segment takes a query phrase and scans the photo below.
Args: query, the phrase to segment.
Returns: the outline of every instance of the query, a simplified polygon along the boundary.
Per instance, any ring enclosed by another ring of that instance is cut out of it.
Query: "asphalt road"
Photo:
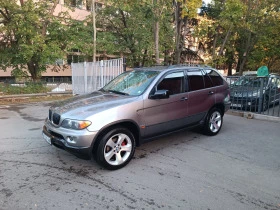
[[[223,210],[230,209],[235,210],[280,209],[280,123],[241,118],[237,116],[225,115],[223,128],[217,136],[207,137],[195,131],[185,131],[157,139],[136,149],[135,157],[125,168],[115,171],[102,170],[94,161],[81,160],[70,154],[47,144],[41,137],[41,130],[44,119],[47,115],[49,103],[37,103],[28,105],[0,106],[0,210],[35,209],[175,209],[184,209]]]

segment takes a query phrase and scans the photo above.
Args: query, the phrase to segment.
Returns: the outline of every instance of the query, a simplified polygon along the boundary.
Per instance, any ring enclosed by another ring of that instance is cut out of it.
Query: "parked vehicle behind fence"
[[[71,152],[79,157],[88,159],[92,157],[101,165],[108,169],[118,169],[126,165],[132,158],[135,150],[135,146],[150,140],[155,137],[182,129],[200,126],[202,131],[208,135],[214,135],[218,134],[222,126],[224,113],[228,110],[230,105],[229,86],[222,76],[214,68],[199,66],[166,66],[162,67],[145,68],[123,73],[99,90],[88,94],[78,96],[56,104],[49,109],[49,113],[43,128],[43,137],[48,143]]]
[[[262,112],[266,110],[271,106],[278,105],[280,100],[280,76],[275,74],[269,74],[271,75],[261,77],[248,75],[241,77],[233,82],[230,86],[231,92],[230,90],[231,106],[232,109],[242,109],[247,111],[258,112]]]

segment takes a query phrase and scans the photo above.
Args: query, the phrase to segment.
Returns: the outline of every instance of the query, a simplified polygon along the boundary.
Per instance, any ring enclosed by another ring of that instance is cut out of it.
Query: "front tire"
[[[223,116],[221,110],[217,108],[212,108],[214,109],[211,109],[206,118],[206,120],[204,126],[204,132],[206,135],[213,136],[217,134],[218,134],[221,129],[223,122]]]
[[[96,159],[99,164],[107,169],[112,170],[120,169],[121,168],[128,164],[129,162],[132,158],[134,154],[135,148],[135,139],[132,133],[127,129],[123,127],[116,127],[111,129],[102,136],[97,148],[97,150]]]

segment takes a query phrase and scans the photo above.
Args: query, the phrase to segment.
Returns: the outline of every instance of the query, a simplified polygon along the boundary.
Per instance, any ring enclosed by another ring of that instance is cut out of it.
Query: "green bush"
[[[4,92],[2,93],[6,95],[19,94],[24,94],[41,93],[45,93],[49,91],[49,89],[42,83],[41,82],[37,83],[31,82],[27,82],[29,83],[26,83],[21,86],[13,86],[9,84],[0,84],[0,92]]]

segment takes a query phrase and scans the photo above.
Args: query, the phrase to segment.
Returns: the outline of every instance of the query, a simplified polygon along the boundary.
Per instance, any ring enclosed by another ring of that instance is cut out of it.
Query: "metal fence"
[[[99,89],[109,82],[111,80],[117,76],[124,71],[124,65],[123,58],[119,58],[121,59],[104,60],[96,62],[73,63],[71,64],[72,74],[72,86],[73,94],[82,94],[89,93],[91,92]]]
[[[228,83],[230,84],[230,88],[231,108],[233,110],[240,110],[244,111],[253,112],[260,114],[273,116],[280,117],[279,100],[280,102],[280,77],[275,75],[271,75],[266,77],[248,76],[244,76],[240,77],[232,76],[226,78]]]
[[[70,91],[71,93],[72,89],[72,84],[70,83],[47,83],[46,86],[50,88],[51,88],[51,92],[68,92]]]

